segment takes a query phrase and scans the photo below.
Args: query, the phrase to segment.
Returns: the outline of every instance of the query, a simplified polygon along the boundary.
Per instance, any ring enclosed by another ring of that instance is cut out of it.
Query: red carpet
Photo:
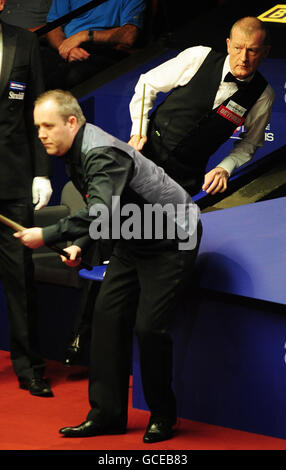
[[[58,434],[58,429],[67,425],[76,425],[83,422],[89,409],[87,393],[88,382],[86,368],[77,366],[68,369],[57,362],[48,362],[47,371],[54,393],[54,398],[45,398],[33,397],[26,391],[19,389],[17,380],[12,369],[8,352],[0,350],[0,395],[1,399],[0,430],[0,450],[46,450],[50,451],[65,450],[118,450],[143,450],[147,453],[156,450],[163,450],[167,451],[180,450],[286,450],[286,440],[278,439],[234,430],[187,420],[179,419],[176,434],[173,439],[157,444],[148,445],[142,443],[142,437],[149,418],[148,412],[130,408],[127,434],[118,436],[104,436],[79,439],[64,438]]]

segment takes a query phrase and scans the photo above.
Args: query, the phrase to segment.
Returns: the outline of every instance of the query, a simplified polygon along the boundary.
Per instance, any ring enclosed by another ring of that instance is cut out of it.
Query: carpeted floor
[[[175,436],[170,440],[157,444],[147,445],[142,442],[142,437],[150,415],[145,411],[133,409],[131,405],[131,398],[132,388],[130,385],[130,402],[128,431],[125,435],[115,436],[103,436],[80,439],[63,438],[58,432],[59,428],[68,425],[76,425],[84,421],[89,408],[87,392],[88,386],[87,371],[85,367],[77,366],[66,368],[56,361],[49,361],[47,365],[47,376],[50,380],[54,394],[54,398],[45,398],[33,397],[26,391],[19,389],[17,380],[13,372],[8,351],[0,351],[0,394],[1,400],[0,423],[0,450],[11,451],[19,450],[24,451],[78,451],[105,450],[109,451],[136,450],[143,450],[147,452],[158,450],[168,451],[181,450],[197,451],[212,450],[286,450],[286,440],[238,431],[183,419],[179,419]]]

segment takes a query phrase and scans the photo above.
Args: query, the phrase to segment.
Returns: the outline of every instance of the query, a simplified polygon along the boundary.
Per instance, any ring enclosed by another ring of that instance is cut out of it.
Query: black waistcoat
[[[248,84],[241,88],[217,108],[212,110],[215,98],[221,79],[225,58],[224,54],[211,50],[196,74],[186,85],[175,88],[167,97],[163,103],[157,107],[151,117],[148,132],[148,143],[145,150],[146,155],[165,169],[167,173],[192,194],[198,191],[203,181],[206,165],[209,158],[234,132],[236,128],[242,124],[251,108],[265,89],[267,83],[260,73],[256,72],[253,78]]]

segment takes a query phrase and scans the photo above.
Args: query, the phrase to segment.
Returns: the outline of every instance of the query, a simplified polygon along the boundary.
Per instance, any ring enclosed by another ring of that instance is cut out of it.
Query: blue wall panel
[[[174,389],[178,404],[178,416],[188,419],[250,432],[286,438],[286,404],[285,400],[286,380],[285,346],[286,336],[286,314],[271,312],[269,308],[256,307],[251,305],[239,305],[226,299],[222,295],[220,300],[202,300],[193,327],[191,300],[188,309],[176,313],[177,326],[173,329],[174,344]],[[143,409],[147,409],[143,394],[140,376],[137,345],[135,347],[133,370],[133,407]]]

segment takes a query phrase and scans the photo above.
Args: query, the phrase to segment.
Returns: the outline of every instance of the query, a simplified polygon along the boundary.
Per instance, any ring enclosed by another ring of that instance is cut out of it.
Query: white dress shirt
[[[153,107],[156,97],[159,92],[167,93],[174,88],[185,85],[190,81],[203,63],[211,48],[203,46],[196,46],[187,49],[180,53],[174,58],[162,64],[146,73],[141,75],[135,87],[135,93],[130,103],[130,114],[132,122],[131,135],[139,135],[140,120],[143,91],[143,84],[145,84],[145,94],[142,124],[142,135],[146,135],[149,123],[148,114]],[[269,122],[272,106],[275,96],[274,92],[270,85],[268,85],[248,114],[246,119],[243,124],[246,130],[240,135],[241,139],[234,144],[234,148],[230,153],[218,166],[223,167],[230,174],[236,169],[251,159],[257,148],[264,145],[264,136],[265,128]],[[230,73],[229,56],[227,55],[223,68],[221,80],[213,105],[213,109],[217,107],[229,97],[237,91],[237,85],[233,82],[223,82],[224,78],[229,71]]]

